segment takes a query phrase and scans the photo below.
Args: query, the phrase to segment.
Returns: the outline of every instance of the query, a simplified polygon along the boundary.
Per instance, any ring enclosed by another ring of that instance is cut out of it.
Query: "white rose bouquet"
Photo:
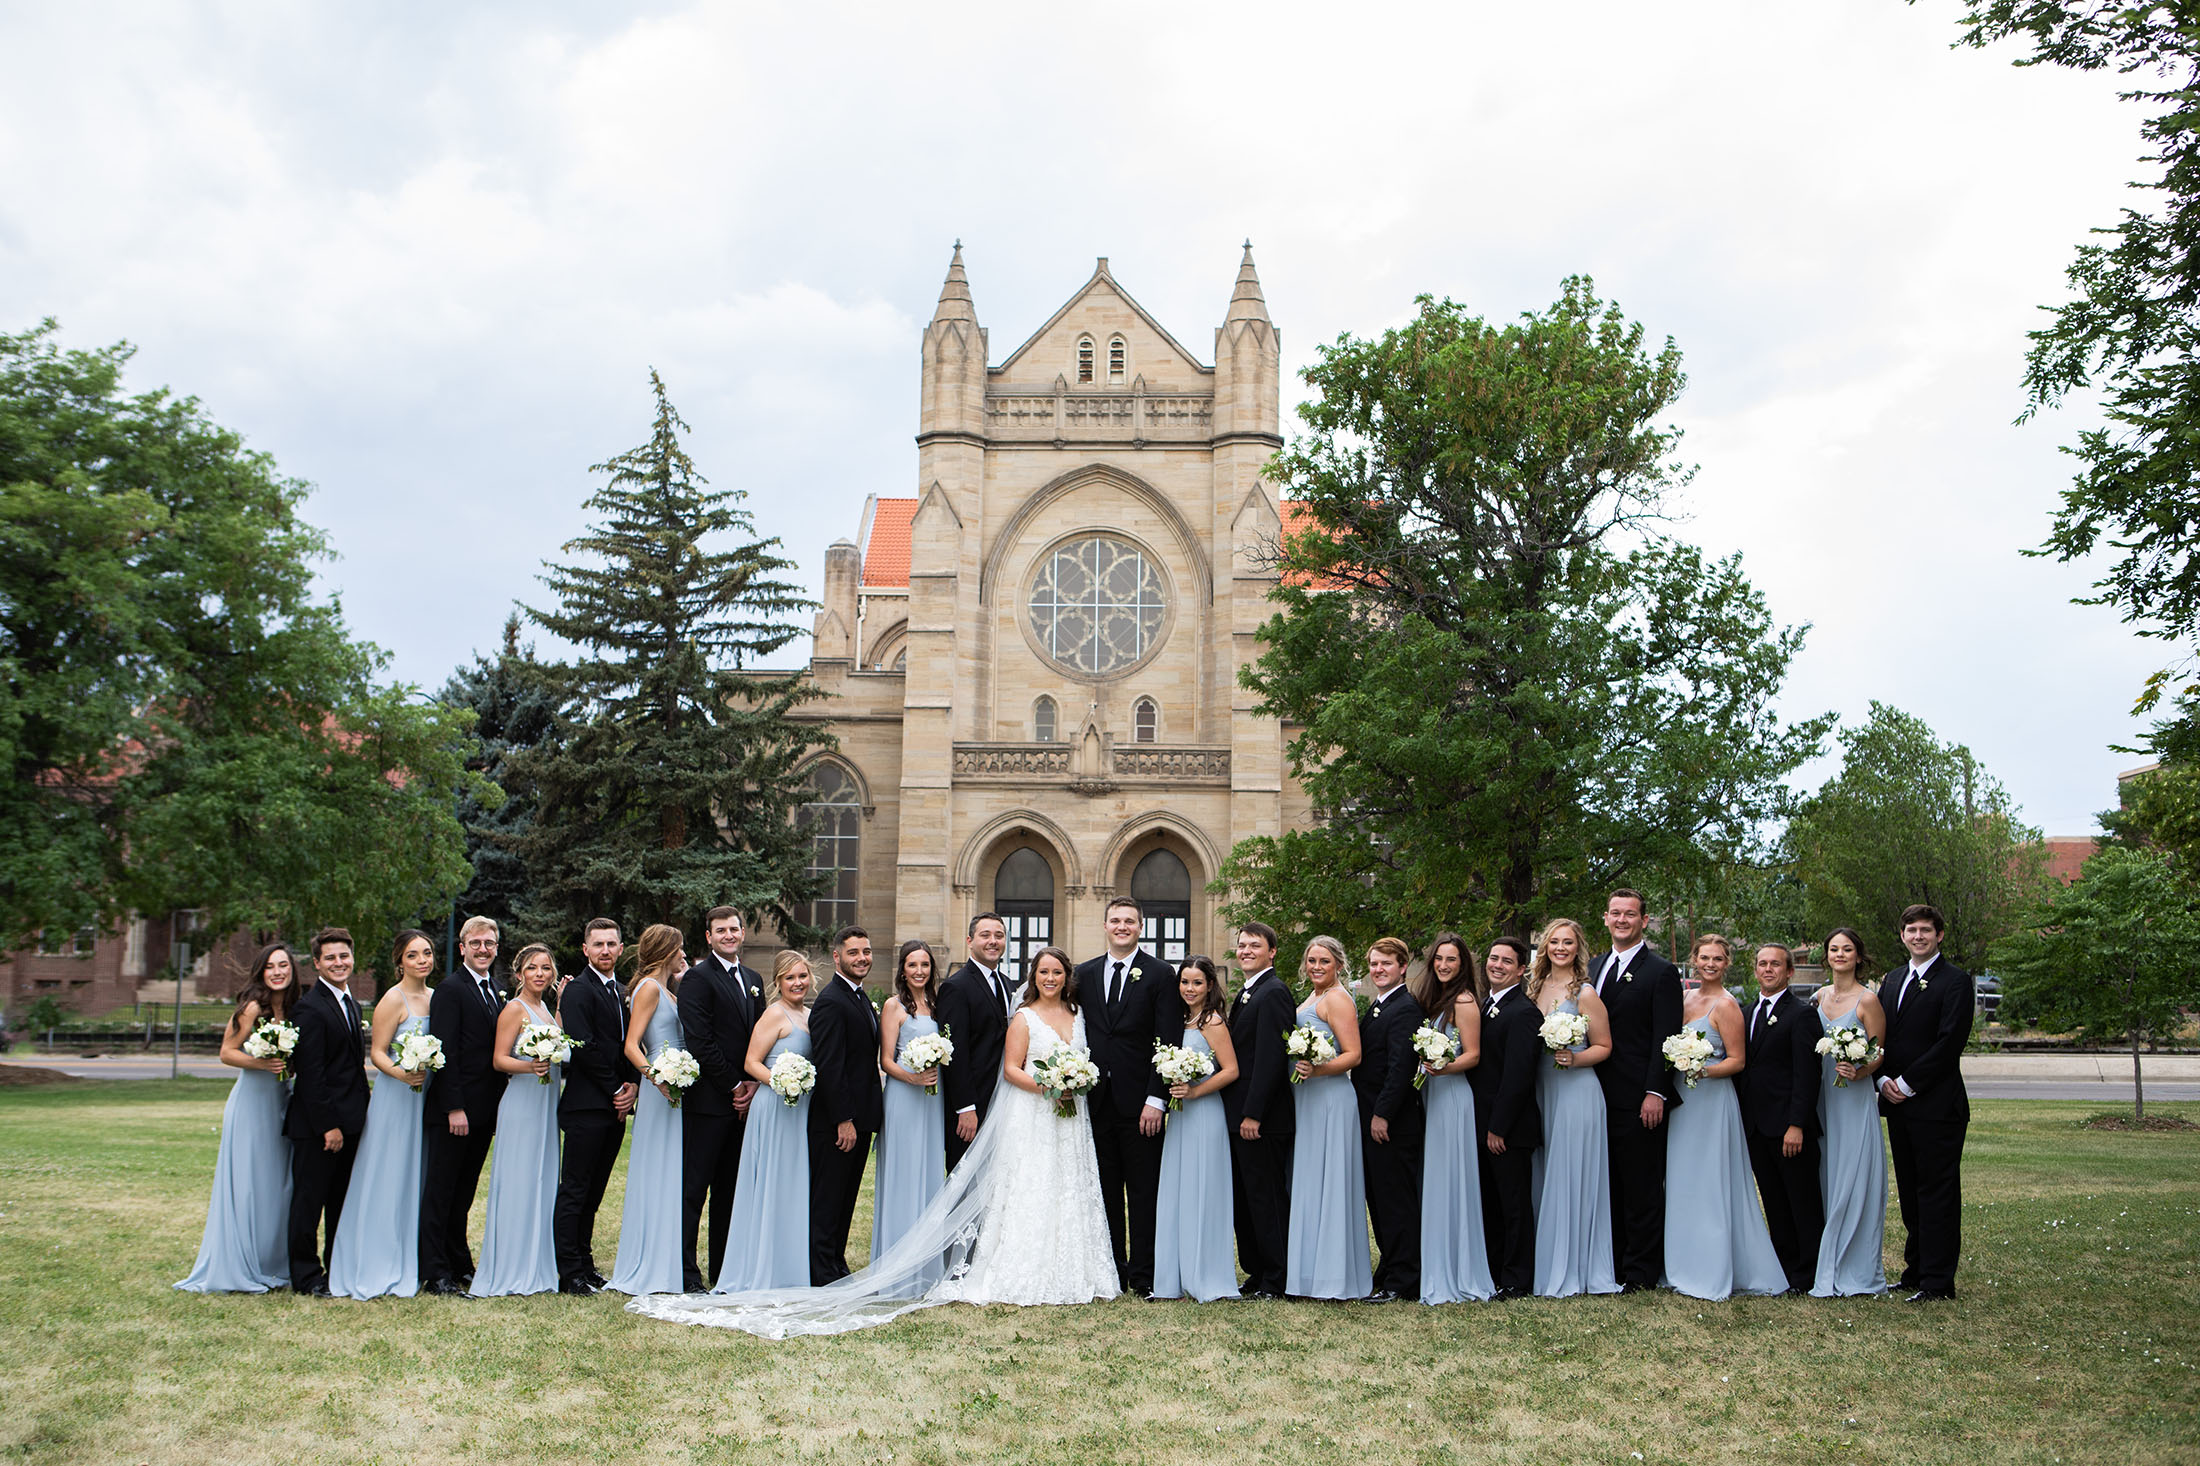
[[[1859,1066],[1870,1064],[1879,1057],[1882,1051],[1880,1043],[1870,1037],[1863,1028],[1843,1026],[1830,1029],[1815,1045],[1816,1053],[1833,1058],[1836,1062]],[[1846,1087],[1850,1081],[1835,1075],[1836,1087]]]
[[[294,1051],[299,1038],[299,1029],[288,1021],[262,1019],[240,1046],[245,1055],[255,1059],[276,1059],[281,1063],[275,1073],[278,1080],[286,1076],[288,1058]]]
[[[1544,1019],[1539,1029],[1540,1036],[1546,1047],[1555,1054],[1572,1048],[1587,1041],[1589,1026],[1586,1017],[1577,1013],[1553,1012]]]
[[[431,1033],[415,1032],[400,1035],[392,1045],[392,1057],[397,1067],[412,1073],[422,1074],[444,1068],[446,1062],[442,1041]]]
[[[553,1065],[561,1065],[569,1061],[573,1052],[583,1045],[583,1041],[575,1040],[556,1024],[530,1022],[523,1025],[515,1045],[515,1056],[533,1062],[547,1062]],[[546,1085],[550,1082],[550,1075],[538,1075],[538,1083]]]
[[[802,1097],[814,1088],[816,1081],[816,1070],[811,1061],[801,1053],[785,1052],[772,1062],[769,1072],[769,1086],[789,1108],[797,1105]]]
[[[1688,1087],[1695,1087],[1715,1054],[1709,1038],[1695,1029],[1684,1029],[1663,1041],[1662,1053],[1668,1065],[1681,1074]]]
[[[943,1028],[935,1033],[922,1035],[910,1041],[903,1051],[901,1063],[915,1074],[944,1067],[953,1061],[954,1047],[947,1029]],[[924,1087],[927,1095],[937,1094],[938,1085],[934,1083]]]
[[[1447,1030],[1437,1025],[1424,1023],[1412,1036],[1413,1048],[1425,1066],[1442,1067],[1458,1057],[1460,1050],[1458,1039]],[[1416,1089],[1422,1088],[1428,1076],[1425,1068],[1417,1069],[1412,1082]]]
[[[1196,1085],[1214,1072],[1215,1064],[1210,1052],[1185,1046],[1173,1046],[1156,1041],[1153,1066],[1168,1085]],[[1171,1111],[1182,1110],[1182,1101],[1172,1096],[1166,1107]]]
[[[700,1066],[688,1050],[667,1044],[652,1058],[647,1075],[651,1082],[665,1086],[671,1092],[667,1095],[668,1105],[677,1110],[685,1091],[700,1077]]]
[[[1068,1119],[1075,1115],[1075,1098],[1097,1086],[1101,1073],[1085,1048],[1062,1044],[1031,1067],[1031,1075],[1042,1091],[1052,1097],[1056,1114]]]
[[[1309,1025],[1302,1025],[1289,1030],[1285,1035],[1286,1054],[1294,1063],[1302,1060],[1311,1064],[1320,1064],[1336,1057],[1335,1043],[1326,1033]],[[1295,1084],[1302,1081],[1294,1069],[1290,1081]]]

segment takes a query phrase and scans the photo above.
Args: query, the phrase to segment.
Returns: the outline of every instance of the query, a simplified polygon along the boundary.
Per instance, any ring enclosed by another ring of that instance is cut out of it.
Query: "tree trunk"
[[[678,805],[661,806],[660,819],[662,847],[667,850],[677,850],[683,848],[686,842],[686,811]]]
[[[2142,1073],[2141,1068],[2140,1029],[2135,1025],[2131,1031],[2132,1056],[2134,1069],[2134,1089],[2135,1123],[2143,1123],[2144,1118]]]

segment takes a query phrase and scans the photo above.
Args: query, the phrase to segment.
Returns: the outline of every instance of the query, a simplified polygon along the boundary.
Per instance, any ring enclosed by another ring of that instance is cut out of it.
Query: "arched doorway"
[[[1025,845],[1004,858],[994,876],[994,907],[1007,928],[1008,942],[1002,970],[1018,983],[1026,977],[1029,956],[1053,943],[1054,877],[1050,864],[1038,850]]]
[[[1174,968],[1181,966],[1189,952],[1188,935],[1192,895],[1190,874],[1182,859],[1171,850],[1157,847],[1142,858],[1132,872],[1129,894],[1139,902],[1144,914],[1140,946]]]

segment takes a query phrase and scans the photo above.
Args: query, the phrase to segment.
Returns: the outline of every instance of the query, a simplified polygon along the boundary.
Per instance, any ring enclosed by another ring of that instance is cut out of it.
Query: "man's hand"
[[[1142,1136],[1151,1137],[1161,1134],[1164,1127],[1164,1113],[1162,1109],[1149,1104],[1143,1107],[1139,1119],[1139,1129]]]
[[[1640,1120],[1645,1129],[1657,1129],[1665,1117],[1665,1103],[1662,1096],[1653,1092],[1645,1096],[1640,1109]]]
[[[1879,1094],[1882,1099],[1889,1103],[1898,1105],[1904,1102],[1907,1097],[1891,1078],[1879,1085]]]
[[[469,1124],[466,1112],[461,1109],[453,1109],[447,1113],[447,1124],[449,1135],[456,1137],[466,1137],[469,1133]]]
[[[1503,1137],[1493,1132],[1486,1135],[1485,1144],[1486,1150],[1493,1156],[1506,1154],[1506,1143]]]
[[[744,1080],[736,1085],[731,1096],[731,1106],[737,1114],[746,1116],[759,1084],[753,1080]]]
[[[1378,1115],[1371,1118],[1369,1128],[1370,1139],[1375,1143],[1380,1144],[1388,1143],[1390,1136],[1390,1130],[1387,1120]]]
[[[1239,1130],[1240,1138],[1247,1141],[1258,1141],[1261,1137],[1261,1129],[1260,1122],[1250,1117],[1246,1117],[1241,1120]]]
[[[956,1125],[956,1133],[958,1140],[967,1145],[975,1139],[978,1128],[978,1118],[974,1109],[958,1114]]]
[[[1795,1158],[1803,1148],[1804,1134],[1799,1126],[1790,1126],[1785,1131],[1782,1142],[1782,1154],[1784,1158]]]
[[[324,1151],[331,1153],[340,1152],[343,1148],[343,1136],[340,1129],[330,1129],[324,1133]]]
[[[638,1084],[630,1082],[622,1085],[614,1092],[614,1111],[623,1118],[631,1113],[635,1106],[638,1096]]]
[[[857,1132],[852,1120],[840,1121],[836,1134],[835,1145],[841,1152],[851,1152],[855,1146],[857,1141]]]

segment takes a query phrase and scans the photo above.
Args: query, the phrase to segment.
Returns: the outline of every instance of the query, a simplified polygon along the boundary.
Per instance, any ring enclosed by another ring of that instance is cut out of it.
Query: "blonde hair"
[[[771,975],[772,1001],[779,1001],[784,997],[783,984],[785,978],[798,968],[810,974],[814,982],[815,968],[810,959],[799,950],[788,948],[780,951],[775,958]],[[808,1007],[809,995],[805,995],[801,1006]]]
[[[545,991],[556,988],[558,978],[557,965],[552,950],[547,944],[536,942],[525,946],[514,956],[507,974],[507,982],[512,995],[516,996],[525,991],[522,972],[532,958],[539,955],[551,958],[551,972]]]
[[[1733,954],[1731,942],[1723,935],[1713,932],[1698,934],[1691,946],[1691,958],[1706,945],[1716,945],[1731,959]]]
[[[1316,935],[1307,942],[1306,954],[1319,947],[1333,954],[1337,964],[1336,985],[1341,988],[1347,987],[1352,980],[1351,971],[1345,949],[1336,938],[1325,935]],[[1300,975],[1312,983],[1306,969],[1305,954],[1302,954]]]
[[[1560,928],[1571,930],[1576,940],[1575,957],[1572,966],[1572,976],[1567,989],[1567,997],[1575,996],[1586,979],[1585,963],[1589,943],[1586,932],[1580,923],[1570,918],[1558,917],[1549,921],[1537,936],[1535,953],[1526,985],[1527,993],[1531,1001],[1538,1000],[1544,984],[1554,970],[1549,954],[1549,939]]]
[[[669,991],[677,991],[679,973],[666,970],[682,950],[682,934],[677,928],[662,923],[650,925],[642,933],[636,945],[636,967],[626,986],[630,996],[644,978],[655,979]]]

